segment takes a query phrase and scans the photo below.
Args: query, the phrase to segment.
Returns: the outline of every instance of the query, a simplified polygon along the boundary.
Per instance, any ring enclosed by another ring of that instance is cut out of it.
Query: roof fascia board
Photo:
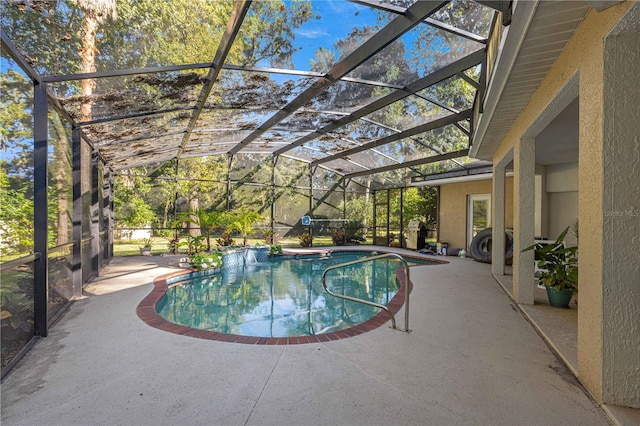
[[[482,180],[489,180],[493,178],[493,173],[485,173],[481,174],[469,175],[453,177],[448,178],[434,179],[422,181],[412,182],[410,186],[438,186],[446,184],[461,183]]]
[[[495,66],[487,89],[483,111],[473,136],[473,144],[470,151],[470,157],[491,160],[494,152],[502,141],[485,141],[484,138],[505,88],[508,80],[537,9],[540,0],[524,1],[520,0],[513,3],[513,15],[511,25],[505,29]]]
[[[601,12],[617,4],[622,2],[624,0],[587,0],[587,3],[593,7],[593,8],[599,12]]]

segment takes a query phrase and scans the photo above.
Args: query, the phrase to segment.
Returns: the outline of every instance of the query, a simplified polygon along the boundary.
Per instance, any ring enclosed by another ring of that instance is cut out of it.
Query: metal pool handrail
[[[409,325],[409,289],[410,275],[408,263],[406,261],[401,255],[394,253],[387,253],[380,255],[374,256],[363,259],[352,261],[330,266],[323,271],[322,278],[322,284],[326,292],[335,297],[361,303],[380,308],[387,312],[391,318],[392,324],[391,328],[407,332],[410,332]],[[362,263],[389,257],[395,257],[403,263],[405,274],[405,299],[404,303],[405,311],[405,326],[404,330],[398,329],[396,326],[396,322],[394,314],[389,310],[387,306],[381,304],[336,293],[328,289],[326,282],[326,274],[331,270]]]

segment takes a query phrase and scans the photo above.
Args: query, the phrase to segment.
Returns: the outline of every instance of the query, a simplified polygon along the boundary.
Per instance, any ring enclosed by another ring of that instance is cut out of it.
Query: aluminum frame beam
[[[138,118],[169,113],[183,111],[192,111],[196,109],[196,107],[190,107],[182,108],[176,107],[178,108],[174,108],[163,110],[159,110],[137,113],[125,116],[110,117],[101,119],[97,119],[89,121],[75,123],[79,126],[83,126],[106,123],[111,122],[120,121],[133,118]]]
[[[213,59],[212,66],[206,78],[207,82],[202,89],[198,101],[198,105],[187,127],[183,141],[175,157],[179,160],[189,140],[196,123],[206,103],[208,97],[213,87],[222,68],[224,62],[238,33],[251,4],[251,0],[237,0],[226,27],[215,55]]]
[[[512,6],[513,0],[474,0],[478,3],[493,9],[502,13],[502,23],[504,27],[510,25],[512,17]]]
[[[42,77],[31,65],[24,57],[19,51],[13,43],[8,37],[3,30],[0,29],[0,34],[1,46],[18,65],[27,75],[33,82],[39,84],[43,82]]]
[[[290,150],[302,145],[327,133],[359,119],[428,87],[438,83],[458,73],[481,63],[485,55],[485,50],[481,49],[459,60],[445,66],[395,92],[393,92],[377,100],[343,118],[339,119],[312,133],[303,137],[287,146],[274,152],[274,155],[280,155]]]
[[[465,149],[463,150],[455,151],[435,156],[427,157],[402,163],[397,165],[391,165],[359,172],[344,175],[346,178],[350,178],[385,172],[405,168],[415,167],[415,166],[437,162],[467,156],[470,149]]]
[[[442,30],[471,40],[479,43],[486,44],[488,39],[483,37],[437,20],[432,18],[426,18],[424,22],[434,27]],[[402,7],[387,3],[379,2],[374,2],[370,0],[349,0],[353,2],[364,5],[368,7],[391,13],[401,14],[405,13],[406,9]]]
[[[441,179],[446,179],[456,177],[461,177],[472,176],[480,174],[492,173],[493,169],[491,165],[484,165],[480,166],[472,167],[467,167],[461,170],[460,169],[437,173],[421,176],[415,176],[410,179],[412,183],[426,182],[430,182],[437,181]]]
[[[194,63],[190,64],[139,68],[104,71],[99,71],[88,73],[80,73],[61,75],[56,75],[38,76],[39,81],[51,83],[115,77],[145,74],[159,73],[211,68],[215,63]],[[322,78],[325,74],[319,72],[265,67],[245,66],[229,64],[223,64],[221,69],[231,71],[250,72],[299,76],[305,77]],[[380,82],[350,77],[342,77],[341,80],[363,84],[386,87],[401,88],[401,86]],[[20,56],[21,63],[29,64]]]
[[[320,164],[342,158],[353,154],[384,145],[406,138],[454,123],[460,121],[471,118],[473,111],[469,109],[457,114],[452,114],[409,129],[396,134],[390,135],[362,145],[357,147],[346,150],[340,153],[329,156],[322,159],[315,160],[312,164]]]
[[[416,26],[427,17],[445,5],[448,1],[439,1],[433,2],[419,1],[406,10],[405,14],[397,17],[344,59],[333,66],[331,70],[320,79],[290,102],[283,108],[228,152],[234,155],[265,132],[303,106],[347,74]]]
[[[34,125],[33,132],[34,147],[33,152],[33,164],[34,168],[33,177],[33,198],[34,212],[33,216],[34,232],[34,244],[33,249],[35,253],[40,253],[41,257],[35,261],[33,266],[34,286],[34,335],[46,337],[48,333],[48,295],[49,291],[48,274],[48,147],[48,96],[46,83],[35,83],[34,87],[33,110]]]
[[[80,73],[61,75],[52,75],[42,76],[42,81],[52,83],[81,80],[104,78],[156,73],[180,71],[192,69],[204,69],[212,67],[212,63],[197,63],[193,64],[189,64],[166,66],[151,67],[127,69],[104,71],[99,71],[87,73]]]

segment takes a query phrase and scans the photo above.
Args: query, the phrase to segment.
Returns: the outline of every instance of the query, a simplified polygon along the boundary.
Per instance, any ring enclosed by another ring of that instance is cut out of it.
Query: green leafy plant
[[[211,234],[216,231],[216,229],[222,228],[227,225],[230,219],[228,213],[215,211],[207,211],[200,209],[197,209],[184,212],[179,216],[182,221],[192,223],[201,229],[200,230],[206,241],[207,250],[211,250]]]
[[[311,235],[309,233],[305,233],[299,236],[300,247],[310,247],[312,243],[313,239]]]
[[[263,232],[263,237],[266,244],[277,244],[279,240],[279,236],[278,233],[277,233],[272,230],[267,230]]]
[[[226,232],[222,234],[221,238],[216,239],[216,242],[218,246],[226,247],[234,244],[234,240],[231,238],[230,234]]]
[[[23,266],[16,269],[2,273],[2,285],[0,285],[0,316],[2,329],[1,361],[1,365],[3,369],[20,351],[33,336],[34,305],[33,300],[33,273],[29,266]]]
[[[342,230],[335,230],[332,236],[332,240],[335,245],[344,245],[346,241],[346,235],[344,231]]]
[[[151,238],[147,238],[142,240],[141,246],[138,247],[141,249],[145,249],[143,248],[151,249],[153,245],[153,241]]]
[[[269,250],[269,255],[272,256],[278,254],[282,254],[283,252],[282,246],[280,244],[276,244],[274,245],[270,245]]]
[[[178,252],[179,242],[179,238],[169,238],[168,240],[169,244],[168,245],[168,249],[170,254],[177,254]]]
[[[247,245],[247,240],[248,236],[254,233],[253,225],[257,222],[263,219],[262,215],[254,211],[243,209],[231,215],[229,222],[229,229],[237,231],[240,233],[243,239],[243,245]]]
[[[577,293],[578,279],[578,259],[577,255],[578,247],[565,247],[564,241],[566,235],[570,228],[568,226],[558,237],[555,241],[550,244],[539,242],[522,250],[523,252],[533,250],[540,273],[539,279],[545,286],[554,287],[555,291],[570,290]]]
[[[192,255],[189,259],[189,263],[192,268],[202,272],[203,269],[216,268],[221,267],[223,254],[218,252],[214,252],[212,253],[196,253]]]
[[[204,247],[204,242],[205,236],[195,236],[187,235],[187,240],[178,244],[182,246],[187,246],[187,255],[192,255],[204,251],[205,245]]]

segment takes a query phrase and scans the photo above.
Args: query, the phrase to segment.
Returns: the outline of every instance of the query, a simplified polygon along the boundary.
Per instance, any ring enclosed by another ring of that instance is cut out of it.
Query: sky
[[[314,53],[319,47],[332,48],[338,40],[346,38],[354,27],[360,28],[370,25],[375,25],[380,12],[376,12],[370,8],[341,0],[324,0],[322,1],[313,1],[312,6],[315,17],[311,19],[294,31],[296,37],[295,44],[302,48],[294,54],[293,59],[296,69],[305,70],[310,70],[310,59],[314,57]],[[385,14],[391,17],[391,14]]]

